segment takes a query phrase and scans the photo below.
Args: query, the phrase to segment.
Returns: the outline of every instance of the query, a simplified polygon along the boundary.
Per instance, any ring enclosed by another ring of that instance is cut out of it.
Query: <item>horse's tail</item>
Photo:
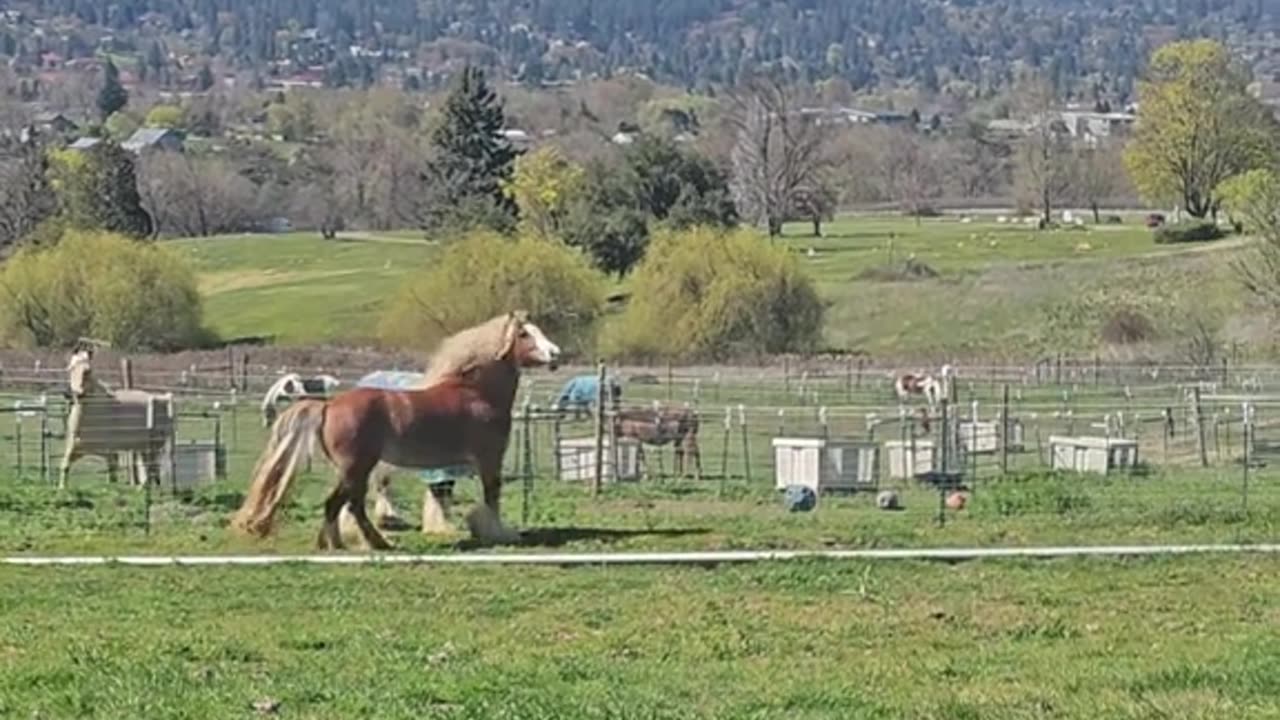
[[[299,399],[281,413],[272,427],[271,435],[256,465],[245,501],[233,519],[233,526],[245,533],[259,537],[266,537],[274,530],[277,512],[289,493],[300,462],[311,455],[323,424],[327,402],[319,399]]]

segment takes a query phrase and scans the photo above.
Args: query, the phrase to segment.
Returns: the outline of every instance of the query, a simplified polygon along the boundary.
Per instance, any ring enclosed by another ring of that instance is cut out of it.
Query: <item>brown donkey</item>
[[[422,470],[472,463],[482,481],[483,501],[468,518],[473,537],[489,542],[517,542],[520,535],[504,527],[500,519],[501,467],[512,424],[511,412],[522,368],[556,365],[561,350],[522,312],[512,312],[446,338],[430,360],[426,381],[421,389],[399,390],[356,388],[327,399],[301,399],[284,411],[273,424],[270,438],[254,472],[246,499],[233,520],[234,527],[261,538],[273,532],[277,513],[287,495],[299,465],[309,456],[317,442],[337,471],[337,481],[324,506],[324,520],[316,544],[322,549],[342,549],[339,520],[345,508],[354,520],[368,548],[389,549],[390,545],[369,520],[365,507],[370,472],[380,465]]]

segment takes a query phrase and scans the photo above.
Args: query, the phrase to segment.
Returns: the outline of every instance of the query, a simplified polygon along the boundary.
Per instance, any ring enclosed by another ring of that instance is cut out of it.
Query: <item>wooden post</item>
[[[846,356],[846,400],[852,402],[853,386],[853,360],[852,356]]]
[[[1002,475],[1008,475],[1008,447],[1010,439],[1010,429],[1011,427],[1009,415],[1010,391],[1008,384],[1003,385],[1001,417],[1002,424],[1001,429],[1001,471]]]
[[[603,482],[603,449],[604,439],[606,372],[606,366],[604,362],[599,362],[597,370],[597,378],[598,382],[597,391],[595,421],[595,451],[594,460],[595,464],[593,476],[592,489],[593,496],[599,496]]]
[[[134,380],[133,367],[130,358],[124,357],[120,361],[122,384],[123,389],[132,389],[134,386]],[[132,486],[136,486],[137,482],[137,460],[135,455],[132,451],[128,451],[124,454],[127,467],[126,476],[128,483]],[[148,510],[148,528],[149,526],[149,508]],[[149,503],[149,494],[147,499]]]
[[[236,367],[235,356],[233,347],[227,346],[227,376],[228,388],[233,389],[237,386],[236,373]]]
[[[666,366],[666,387],[667,401],[671,402],[673,398],[673,371],[672,362],[668,359]]]
[[[739,404],[738,409],[740,427],[744,462],[744,476],[749,486],[751,482],[751,476],[750,455],[745,408],[745,404]]]
[[[1198,433],[1198,446],[1202,467],[1208,467],[1209,463],[1207,449],[1207,439],[1204,424],[1204,418],[1203,409],[1201,401],[1201,390],[1198,385],[1194,390],[1195,413]]]
[[[563,476],[561,449],[562,439],[562,418],[560,412],[557,410],[553,420],[552,428],[553,436],[554,474],[555,479],[558,483]]]
[[[133,367],[130,359],[126,357],[121,359],[121,365],[122,387],[126,389],[132,389],[134,385]]]
[[[723,438],[721,458],[721,466],[719,494],[722,498],[729,472],[727,463],[730,438],[732,423],[732,409],[726,406],[723,424]]]
[[[247,353],[243,353],[240,357],[240,369],[239,374],[240,378],[239,389],[242,392],[248,392],[249,364],[249,357]]]
[[[1251,443],[1253,432],[1253,425],[1252,421],[1253,409],[1252,405],[1247,402],[1243,404],[1242,411],[1243,460],[1242,465],[1243,469],[1242,490],[1242,508],[1247,518],[1248,510],[1248,497],[1249,467],[1251,460]]]

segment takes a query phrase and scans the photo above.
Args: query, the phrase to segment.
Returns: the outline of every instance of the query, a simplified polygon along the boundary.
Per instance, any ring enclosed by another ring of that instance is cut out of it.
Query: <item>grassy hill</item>
[[[808,226],[793,225],[782,240],[812,273],[830,304],[827,333],[830,346],[859,348],[879,356],[958,354],[985,357],[1022,357],[1053,350],[1093,352],[1113,309],[1129,309],[1150,320],[1143,330],[1154,345],[1176,344],[1191,319],[1204,316],[1244,340],[1252,330],[1247,323],[1225,321],[1241,317],[1245,299],[1228,266],[1245,244],[1238,239],[1185,247],[1157,246],[1135,217],[1123,224],[1041,232],[988,219],[964,222],[955,217],[917,222],[892,217],[844,218],[824,228],[823,238],[808,237]],[[382,306],[407,274],[425,266],[439,247],[410,233],[354,233],[330,242],[309,234],[236,236],[174,241],[198,269],[212,327],[223,336],[274,335],[279,343],[300,344],[367,340],[373,336]]]

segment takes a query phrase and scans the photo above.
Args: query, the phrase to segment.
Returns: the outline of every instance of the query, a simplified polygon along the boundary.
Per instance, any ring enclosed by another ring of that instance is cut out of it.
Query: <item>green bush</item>
[[[441,257],[406,281],[386,310],[379,328],[380,339],[392,346],[424,350],[431,349],[444,337],[497,315],[517,309],[525,309],[549,337],[568,352],[588,350],[593,346],[595,325],[605,307],[605,284],[603,276],[591,267],[579,252],[557,243],[525,238],[511,240],[493,231],[477,230],[450,244]]]
[[[1211,221],[1193,221],[1164,226],[1155,231],[1155,243],[1160,244],[1172,244],[1190,242],[1203,242],[1216,240],[1225,236],[1224,231],[1215,223]]]
[[[785,249],[768,244],[756,233],[749,230],[724,231],[704,227],[657,233],[633,277],[631,299],[620,320],[610,326],[605,345],[611,355],[639,359],[666,358],[719,360],[743,355],[805,351],[817,346],[821,338],[824,307],[812,283]]]
[[[195,274],[171,251],[109,233],[71,233],[47,249],[31,248],[17,253],[0,272],[0,337],[6,345],[24,347],[68,347],[84,336],[105,340],[119,349],[169,351],[199,346],[210,339],[202,327],[202,307]]]

